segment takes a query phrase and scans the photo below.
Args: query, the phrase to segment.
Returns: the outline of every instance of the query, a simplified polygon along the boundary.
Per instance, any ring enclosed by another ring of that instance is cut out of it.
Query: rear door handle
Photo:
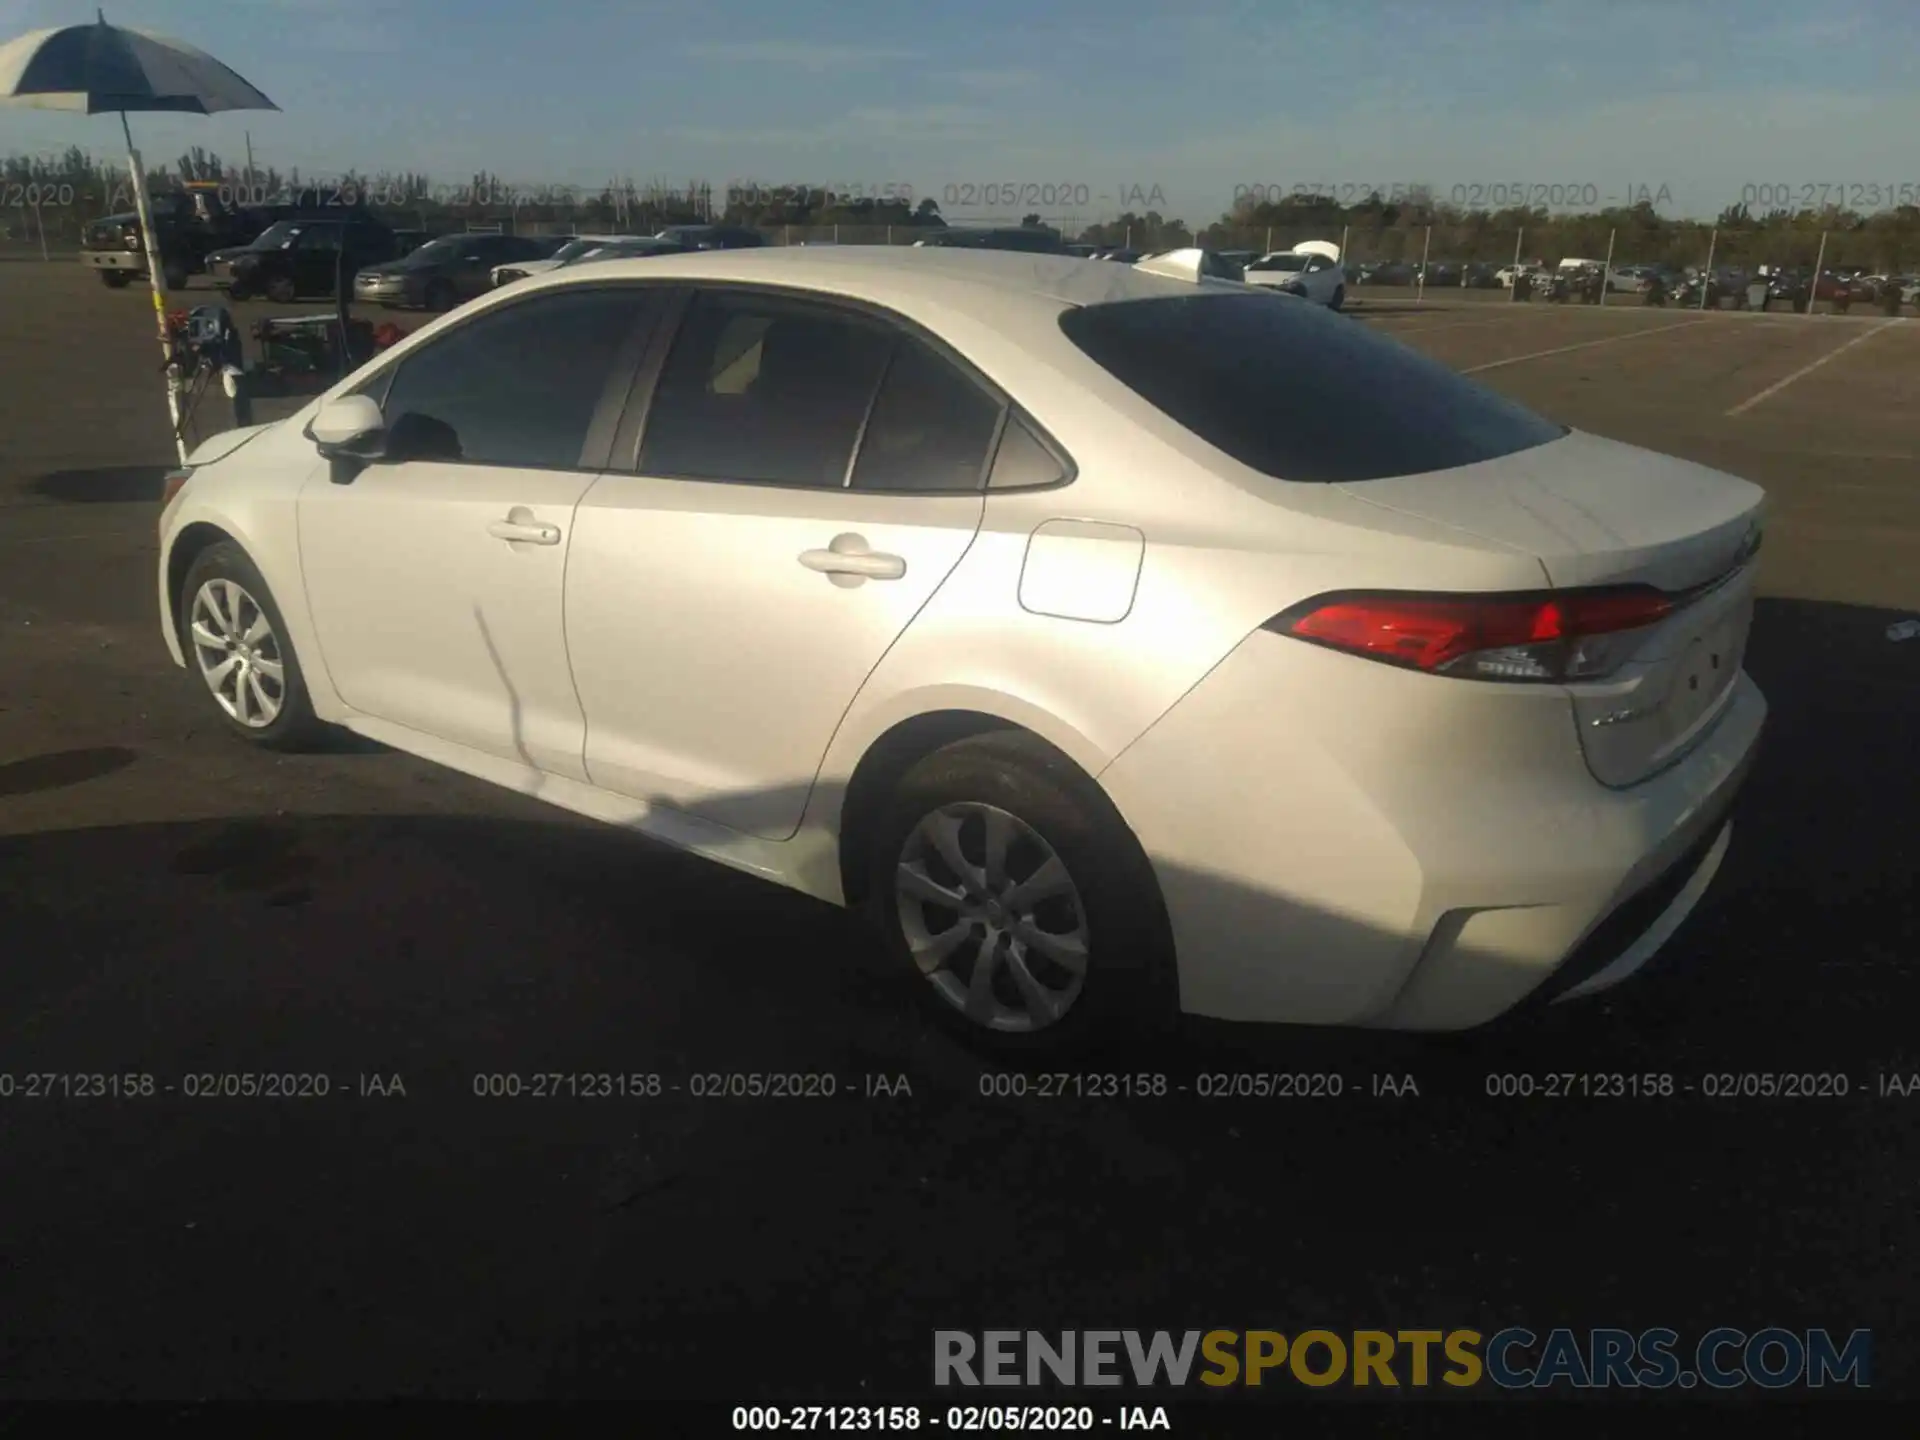
[[[844,534],[836,537],[827,549],[809,549],[799,556],[800,564],[812,570],[835,577],[843,576],[861,579],[890,580],[903,578],[907,568],[905,559],[899,556],[869,550],[863,537],[856,534]]]
[[[562,539],[559,526],[535,521],[532,512],[525,507],[515,506],[506,519],[489,522],[488,534],[500,540],[541,545],[556,545]]]

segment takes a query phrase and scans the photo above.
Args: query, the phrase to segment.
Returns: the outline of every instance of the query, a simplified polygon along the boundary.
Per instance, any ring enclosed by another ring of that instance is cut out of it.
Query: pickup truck
[[[165,287],[171,291],[184,288],[190,275],[204,272],[209,252],[250,242],[265,226],[266,221],[251,212],[219,208],[200,195],[164,191],[152,197],[151,207],[156,227]],[[123,212],[94,219],[84,228],[80,258],[81,264],[95,271],[109,288],[121,288],[146,275],[147,267],[138,212]]]

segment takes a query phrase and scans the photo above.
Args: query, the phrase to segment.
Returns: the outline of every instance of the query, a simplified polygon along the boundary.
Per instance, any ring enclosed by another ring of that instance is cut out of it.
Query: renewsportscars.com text
[[[1715,1328],[1689,1342],[1672,1329],[1558,1328],[1540,1333],[1519,1326],[1488,1334],[1470,1329],[1239,1331],[937,1331],[934,1336],[934,1380],[936,1387],[1177,1389],[1190,1386],[1256,1388],[1265,1384],[1396,1388],[1602,1388],[1691,1389],[1867,1387],[1871,1384],[1871,1334],[1867,1331]]]

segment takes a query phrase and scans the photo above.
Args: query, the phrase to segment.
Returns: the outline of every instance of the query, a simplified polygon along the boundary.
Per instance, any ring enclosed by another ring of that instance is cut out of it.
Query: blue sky
[[[520,183],[597,185],[609,178],[901,185],[941,198],[953,186],[1029,181],[1086,193],[1085,221],[1158,188],[1169,213],[1204,223],[1246,185],[1432,183],[1445,197],[1455,186],[1556,185],[1608,197],[1666,188],[1670,214],[1711,214],[1753,185],[1920,184],[1920,1],[1630,0],[1346,0],[1188,0],[1155,6],[1128,0],[974,0],[952,5],[843,0],[688,0],[113,0],[108,19],[181,37],[214,53],[278,101],[285,113],[137,120],[143,151],[168,161],[194,142],[236,158],[250,129],[257,160],[312,173],[417,169],[452,183],[484,166]],[[116,121],[0,108],[0,150],[116,149]],[[0,0],[0,36],[92,19],[93,7],[57,0]]]

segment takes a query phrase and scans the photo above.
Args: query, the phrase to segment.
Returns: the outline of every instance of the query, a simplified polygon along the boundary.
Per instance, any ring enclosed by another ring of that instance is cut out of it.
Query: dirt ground
[[[1768,742],[1711,905],[1682,931],[1661,974],[1515,1027],[1446,1040],[1190,1025],[1178,1043],[1132,1064],[1190,1086],[1203,1071],[1337,1071],[1347,1082],[1339,1101],[983,1099],[984,1067],[916,1022],[839,913],[370,745],[291,759],[252,754],[215,732],[156,635],[154,530],[167,431],[147,294],[106,291],[73,266],[0,263],[0,989],[0,1272],[6,1275],[0,1398],[692,1397],[719,1430],[735,1403],[927,1398],[934,1328],[1674,1327],[1873,1329],[1876,1395],[1913,1395],[1912,1257],[1920,1248],[1920,1099],[1882,1096],[1883,1077],[1917,1073],[1920,640],[1890,642],[1887,627],[1920,611],[1920,321],[1372,300],[1356,316],[1566,423],[1720,466],[1766,486],[1774,506],[1749,667],[1773,706]],[[1490,1073],[1671,1073],[1696,1090],[1668,1100],[1490,1099]],[[476,1076],[556,1071],[659,1075],[682,1090],[652,1099],[499,1099],[476,1094]],[[735,1071],[834,1074],[832,1100],[693,1099],[693,1076]],[[1703,1077],[1730,1072],[1842,1073],[1846,1099],[1706,1099]],[[327,1076],[325,1098],[187,1097],[192,1076],[236,1071]],[[28,1075],[153,1075],[152,1098],[27,1098]],[[1376,1099],[1372,1076],[1412,1076],[1419,1094]],[[906,1077],[912,1095],[867,1096],[871,1076]],[[778,1334],[741,1370],[737,1339]]]

